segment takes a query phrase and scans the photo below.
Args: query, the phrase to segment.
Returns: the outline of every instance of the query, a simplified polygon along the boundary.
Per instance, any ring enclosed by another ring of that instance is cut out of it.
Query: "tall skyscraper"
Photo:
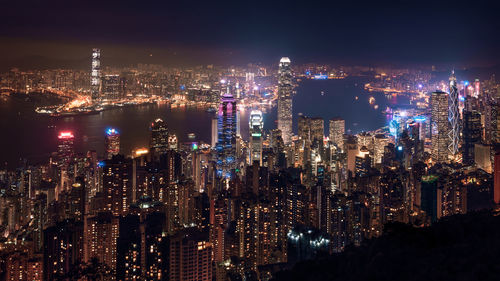
[[[219,118],[215,117],[213,119],[212,117],[211,128],[211,146],[214,147],[216,146],[218,139],[218,119]]]
[[[101,76],[100,55],[100,49],[96,48],[94,48],[92,53],[91,76],[91,97],[93,102],[97,102],[100,101],[100,96]]]
[[[324,119],[320,117],[314,117],[310,118],[310,134],[311,142],[323,142],[324,136]]]
[[[112,212],[99,212],[97,215],[86,218],[86,224],[85,235],[86,247],[85,260],[88,262],[92,258],[98,258],[100,262],[107,265],[110,269],[115,270],[116,268],[116,261],[117,241],[119,229],[119,218],[112,215]]]
[[[262,112],[258,110],[252,110],[250,116],[249,124],[250,134],[250,165],[255,161],[259,161],[259,165],[262,165],[262,160],[263,138],[262,134],[263,132],[263,119]]]
[[[463,152],[462,162],[467,165],[470,165],[474,163],[475,155],[474,150],[475,144],[481,142],[481,134],[482,130],[481,121],[481,114],[476,111],[465,111],[463,114],[464,121],[463,134],[463,139],[462,154]]]
[[[324,137],[324,119],[320,117],[308,117],[300,113],[299,112],[298,119],[298,135],[299,139],[306,141],[310,141],[311,143],[318,142],[322,142]]]
[[[123,155],[118,155],[109,160],[104,161],[103,168],[103,187],[105,206],[105,211],[111,211],[115,216],[126,215],[133,198],[132,193],[132,184],[131,180],[132,170],[132,160],[128,158],[127,160]]]
[[[451,155],[455,156],[459,151],[459,146],[458,148],[459,143],[460,133],[459,125],[460,121],[459,108],[459,103],[458,94],[457,81],[455,75],[453,71],[449,79],[449,89],[448,114],[448,118],[450,125],[450,130],[448,134],[450,141],[448,148],[451,154]]]
[[[59,166],[62,167],[67,167],[74,153],[74,136],[72,132],[70,131],[61,131],[58,136],[59,141],[58,148]]]
[[[448,127],[448,120],[447,116],[448,108],[448,94],[440,91],[436,91],[431,94],[431,140],[432,144],[431,155],[433,163],[443,162],[447,161],[448,157],[448,140],[447,133],[449,132]]]
[[[280,61],[278,75],[278,129],[281,130],[284,143],[286,144],[290,143],[292,135],[292,105],[293,77],[292,70],[290,65],[291,61],[288,57],[283,57]]]
[[[343,136],[345,133],[345,120],[339,117],[334,118],[330,119],[329,124],[329,136],[330,140],[334,143],[342,150],[343,150]]]
[[[106,158],[111,160],[112,156],[119,154],[120,150],[120,135],[118,131],[114,128],[109,128],[106,131],[105,142],[105,146]]]
[[[151,151],[157,156],[164,153],[168,150],[168,129],[166,124],[162,119],[158,118],[151,125],[151,139],[150,143]]]
[[[374,144],[373,163],[374,165],[381,164],[383,159],[384,151],[385,146],[388,144],[389,140],[384,134],[378,134],[374,136],[373,140]]]
[[[217,155],[217,173],[218,177],[223,177],[228,178],[231,174],[231,170],[236,167],[236,146],[237,108],[236,101],[228,89],[227,93],[223,95],[222,100],[219,106],[218,117],[218,139],[216,147]]]

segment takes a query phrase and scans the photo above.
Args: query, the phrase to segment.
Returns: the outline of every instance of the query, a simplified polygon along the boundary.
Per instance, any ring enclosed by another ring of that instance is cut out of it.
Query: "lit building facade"
[[[151,150],[155,156],[158,156],[165,153],[168,149],[168,129],[167,125],[162,119],[158,118],[151,125],[151,139],[150,144]]]
[[[118,75],[105,75],[102,79],[102,99],[106,101],[111,101],[120,99],[122,94],[120,76]]]
[[[67,167],[69,164],[74,153],[74,137],[73,132],[69,131],[61,131],[58,136],[59,143],[58,146],[58,151],[59,163],[60,167]]]
[[[466,111],[463,113],[464,123],[463,130],[462,163],[469,165],[473,164],[475,159],[474,150],[475,144],[480,142],[482,134],[481,115],[478,111]]]
[[[289,58],[283,57],[280,61],[278,75],[278,129],[281,130],[284,143],[287,144],[291,142],[292,132],[292,102],[293,80],[293,75],[292,70],[290,64],[291,62]]]
[[[373,137],[374,144],[373,163],[374,165],[381,164],[383,159],[384,151],[385,146],[389,143],[389,139],[383,134],[378,134]]]
[[[108,128],[106,131],[105,141],[105,145],[106,159],[110,159],[115,155],[119,154],[120,150],[120,135],[118,131],[114,128]]]
[[[448,134],[450,141],[448,148],[452,156],[458,154],[459,150],[460,129],[459,128],[460,119],[459,112],[459,104],[457,82],[455,75],[453,71],[449,79],[449,85],[448,118],[450,125],[450,130]]]
[[[91,97],[93,102],[99,102],[100,100],[101,75],[100,54],[100,49],[94,48],[92,54],[91,75]]]
[[[262,165],[262,159],[263,137],[263,119],[262,112],[258,110],[253,110],[250,115],[249,125],[250,133],[250,165],[255,161],[259,161],[259,165]]]
[[[331,141],[335,144],[336,144],[339,149],[343,150],[343,146],[344,140],[343,142],[343,137],[345,133],[345,120],[341,118],[337,117],[338,118],[334,118],[330,119],[329,124],[329,137]]]
[[[178,281],[183,280],[188,281],[192,281],[196,280],[201,281],[212,281],[212,244],[195,229],[184,229],[173,236],[170,240],[170,256],[169,277],[171,281]]]
[[[216,147],[217,157],[217,176],[227,178],[231,176],[231,170],[235,168],[237,163],[236,158],[236,148],[237,106],[236,101],[229,92],[223,95],[222,100],[219,106],[218,117],[218,139]]]
[[[432,146],[431,153],[432,161],[436,163],[441,162],[446,162],[448,159],[448,137],[447,135],[449,131],[448,128],[448,94],[444,92],[436,91],[431,94],[431,140]]]

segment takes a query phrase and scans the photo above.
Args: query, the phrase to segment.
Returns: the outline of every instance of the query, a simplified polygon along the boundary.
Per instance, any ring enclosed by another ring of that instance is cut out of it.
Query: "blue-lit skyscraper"
[[[105,140],[105,147],[106,159],[110,159],[115,155],[119,154],[120,148],[120,135],[118,131],[114,128],[108,128],[105,133],[106,133]]]
[[[228,92],[222,96],[221,102],[219,106],[218,115],[218,139],[216,147],[217,159],[217,173],[218,177],[229,178],[231,175],[231,170],[235,168],[237,163],[236,158],[236,141],[237,119],[237,106],[236,101],[228,89]]]
[[[448,114],[448,118],[450,125],[450,130],[448,134],[450,141],[448,148],[451,154],[451,155],[455,156],[459,151],[459,147],[458,149],[460,135],[459,124],[460,120],[459,111],[459,101],[458,96],[457,81],[455,75],[453,70],[449,79]]]

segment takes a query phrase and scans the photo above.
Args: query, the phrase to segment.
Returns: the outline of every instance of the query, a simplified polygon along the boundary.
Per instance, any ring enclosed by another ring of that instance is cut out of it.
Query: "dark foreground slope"
[[[277,273],[275,280],[333,280],[352,281],[385,280],[500,280],[500,213],[485,211],[484,212],[448,217],[428,228],[415,228],[401,224],[388,225],[384,235],[367,243],[360,247],[347,249],[344,253],[316,260],[298,264],[291,270]]]

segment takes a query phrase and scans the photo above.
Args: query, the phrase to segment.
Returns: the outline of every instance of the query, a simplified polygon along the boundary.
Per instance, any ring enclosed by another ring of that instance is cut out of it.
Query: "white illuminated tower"
[[[293,76],[290,64],[291,62],[288,57],[283,57],[280,61],[278,75],[278,129],[281,130],[284,143],[286,144],[290,143],[292,135],[292,106]]]
[[[96,48],[94,48],[92,54],[92,59],[91,80],[91,97],[93,102],[98,102],[100,99],[100,94],[101,76],[100,55],[100,49]]]
[[[249,124],[250,134],[250,165],[255,161],[259,161],[259,165],[262,165],[262,158],[263,136],[262,137],[263,129],[263,118],[261,110],[252,110],[250,116]]]
[[[459,144],[460,132],[459,125],[460,121],[459,110],[459,101],[458,96],[457,81],[455,75],[453,70],[449,80],[449,87],[448,116],[448,120],[450,124],[450,130],[448,134],[450,141],[448,148],[450,152],[453,156],[457,155],[459,151]]]

